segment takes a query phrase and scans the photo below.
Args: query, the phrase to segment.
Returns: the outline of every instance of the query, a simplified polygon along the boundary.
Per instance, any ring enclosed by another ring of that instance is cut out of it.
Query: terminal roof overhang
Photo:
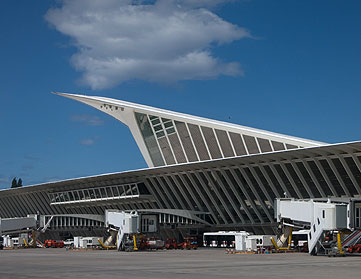
[[[91,96],[63,93],[55,93],[55,94],[81,102],[109,115],[128,126],[146,162],[149,167],[172,165],[216,159],[222,159],[239,156],[308,147],[321,146],[325,143],[244,126],[195,116],[147,106],[104,97]]]
[[[94,107],[100,110],[97,105],[102,102],[121,106],[146,112],[151,112],[165,116],[173,116],[177,118],[205,123],[209,124],[210,123],[218,124],[230,128],[241,129],[245,131],[253,132],[259,134],[264,135],[281,137],[292,140],[304,142],[304,144],[312,144],[315,146],[319,146],[324,145],[327,143],[291,136],[277,133],[245,126],[222,121],[215,120],[197,116],[167,110],[148,106],[115,99],[111,98],[103,97],[74,94],[58,92],[52,92],[54,94],[75,100]],[[129,123],[124,119],[120,119],[116,117],[116,118],[124,123],[124,124],[129,125]],[[110,112],[104,112],[106,113],[114,117],[114,115]]]
[[[233,166],[245,166],[255,164],[270,164],[273,162],[322,157],[326,156],[329,157],[345,154],[361,154],[361,141],[352,142],[326,145],[324,146],[290,150],[243,156],[236,157],[225,159],[214,160],[199,162],[175,165],[128,171],[77,178],[35,185],[20,187],[22,188],[6,189],[0,191],[0,196],[13,195],[17,193],[22,193],[42,191],[56,191],[63,187],[73,187],[74,189],[81,188],[88,182],[95,182],[113,179],[119,179],[126,183],[137,182],[152,176],[190,171],[194,171],[208,169],[219,169],[230,168]]]

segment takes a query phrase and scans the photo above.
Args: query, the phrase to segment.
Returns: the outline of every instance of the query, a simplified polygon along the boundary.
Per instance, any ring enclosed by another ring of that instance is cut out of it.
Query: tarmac
[[[337,257],[311,256],[306,253],[260,254],[225,254],[224,249],[212,249],[156,251],[142,252],[125,252],[97,250],[79,251],[62,248],[56,248],[40,249],[28,249],[6,250],[0,251],[0,279],[15,278],[106,278],[169,278],[173,279],[184,278],[295,278],[342,278],[350,276],[350,278],[360,278],[361,262],[361,257]]]

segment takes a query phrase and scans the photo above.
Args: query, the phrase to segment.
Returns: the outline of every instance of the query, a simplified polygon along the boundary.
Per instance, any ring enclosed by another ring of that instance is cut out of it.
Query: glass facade
[[[83,189],[68,191],[59,192],[53,193],[49,193],[50,203],[51,204],[71,203],[84,202],[99,201],[112,199],[116,199],[138,197],[142,194],[146,195],[150,194],[148,190],[143,183],[134,184],[115,185],[102,187]]]
[[[165,165],[164,161],[161,154],[154,134],[151,126],[148,119],[147,115],[139,113],[135,113],[135,115],[138,125],[143,137],[145,143],[148,150],[154,166],[160,166]],[[151,119],[153,118],[150,117],[150,119],[156,122],[156,118]],[[152,125],[154,125],[153,122]]]
[[[261,137],[256,137],[244,134],[227,131],[226,129],[222,130],[202,125],[174,120],[154,115],[135,112],[135,117],[151,159],[154,166],[161,166],[208,160],[227,158],[231,157],[277,151],[281,150],[297,148],[297,146],[268,139]]]

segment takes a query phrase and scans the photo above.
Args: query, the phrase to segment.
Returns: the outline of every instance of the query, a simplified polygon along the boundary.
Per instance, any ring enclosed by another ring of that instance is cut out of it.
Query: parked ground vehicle
[[[165,244],[164,248],[168,250],[171,249],[176,249],[178,248],[178,244],[175,238],[167,238],[165,242]]]
[[[143,235],[137,234],[128,234],[130,235],[125,235],[123,239],[122,244],[121,250],[129,252],[143,250],[145,250],[149,248],[149,245],[147,241]]]
[[[347,252],[352,253],[360,253],[361,251],[361,244],[358,244],[351,246],[347,248]]]
[[[45,248],[63,248],[64,246],[64,242],[62,241],[48,240],[47,239],[44,243]]]
[[[165,242],[162,240],[158,238],[154,237],[149,237],[148,239],[147,237],[147,242],[149,250],[150,249],[163,249],[165,245]]]
[[[185,237],[183,243],[179,244],[179,247],[182,249],[188,249],[188,250],[192,249],[196,250],[198,247],[197,238],[195,237]]]
[[[64,245],[65,247],[69,247],[74,248],[74,240],[72,239],[68,239],[64,241]]]
[[[4,246],[3,242],[3,238],[4,237],[0,236],[0,250],[2,250]]]

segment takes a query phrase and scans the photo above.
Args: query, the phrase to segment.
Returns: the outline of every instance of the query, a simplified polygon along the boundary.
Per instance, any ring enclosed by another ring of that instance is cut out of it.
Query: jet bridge
[[[29,231],[34,229],[37,228],[38,222],[37,218],[39,217],[36,215],[28,215],[27,217],[7,218],[0,218],[0,236],[3,234],[15,233],[20,232]]]
[[[305,229],[309,229],[308,238],[308,245],[309,253],[313,255],[320,254],[326,254],[335,251],[340,254],[343,254],[343,249],[341,237],[341,232],[350,232],[354,231],[352,235],[358,235],[359,228],[355,225],[359,223],[354,219],[358,217],[357,211],[361,200],[350,199],[346,200],[306,200],[284,199],[277,199],[275,202],[275,217],[283,229],[284,234],[279,237],[275,246],[282,246],[289,234],[292,228]]]

